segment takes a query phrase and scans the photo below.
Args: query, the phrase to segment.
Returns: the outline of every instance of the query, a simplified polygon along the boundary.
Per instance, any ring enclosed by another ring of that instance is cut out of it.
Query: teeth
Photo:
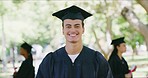
[[[76,36],[76,34],[70,34],[70,36]]]

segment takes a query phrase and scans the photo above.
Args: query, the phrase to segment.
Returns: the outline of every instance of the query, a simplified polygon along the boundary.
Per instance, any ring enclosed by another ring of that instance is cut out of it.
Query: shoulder
[[[115,56],[110,56],[108,62],[110,63],[108,64],[113,64],[116,59]]]
[[[43,62],[47,62],[52,59],[53,52],[48,53],[45,57],[44,56]]]
[[[88,47],[84,46],[82,47],[87,51],[91,52],[95,52],[96,51]]]
[[[92,49],[88,47],[84,46],[85,53],[86,52],[93,54],[94,54],[97,59],[105,59],[103,55],[98,51]]]
[[[55,54],[53,55],[58,54],[65,51],[65,47],[62,47],[58,49],[53,52]]]
[[[101,76],[104,78],[112,78],[112,75],[111,70],[109,64],[102,54],[100,52],[96,51],[95,53],[97,62],[97,65],[99,69],[99,71],[102,71],[99,73],[100,75]]]
[[[99,63],[106,64],[108,63],[104,56],[99,52],[97,50],[95,54],[96,56],[96,58]]]
[[[23,61],[21,66],[28,66],[26,67],[31,66],[32,66],[32,62],[30,60],[26,59],[27,60]]]
[[[43,59],[39,66],[38,71],[41,75],[41,72],[44,72],[47,71],[45,72],[49,71],[49,67],[53,66],[53,59],[52,55],[53,57],[53,52],[51,52],[47,54]]]
[[[56,58],[56,55],[60,54],[62,50],[63,52],[64,48],[65,47],[62,47],[53,52],[48,53],[48,54],[44,57],[43,62],[51,62],[54,58],[55,56]]]
[[[45,57],[44,59],[48,58],[48,59],[59,53],[63,50],[64,50],[64,47],[62,47],[58,49],[53,52],[48,53]]]
[[[107,62],[103,55],[98,51],[96,51],[90,48],[84,46],[84,50],[85,49],[87,53],[88,51],[90,55],[90,52],[93,56],[94,55],[98,62]]]
[[[108,61],[111,62],[112,62],[117,60],[117,56],[116,55],[112,55],[112,57],[111,55]]]
[[[83,47],[83,52],[84,50],[86,54],[89,55],[94,55],[96,51],[88,47],[84,46]]]

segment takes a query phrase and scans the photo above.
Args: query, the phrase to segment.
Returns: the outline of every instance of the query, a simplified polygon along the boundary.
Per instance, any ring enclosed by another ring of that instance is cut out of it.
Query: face
[[[81,37],[82,39],[82,34],[84,33],[84,29],[82,25],[82,20],[76,19],[75,20],[69,19],[65,19],[63,22],[63,33],[66,39],[66,42],[75,43],[76,43],[82,40]]]
[[[118,51],[123,53],[124,52],[126,51],[126,44],[124,43],[122,43],[118,46],[117,47]]]
[[[20,55],[24,55],[23,56],[27,55],[27,51],[23,48],[20,48]]]

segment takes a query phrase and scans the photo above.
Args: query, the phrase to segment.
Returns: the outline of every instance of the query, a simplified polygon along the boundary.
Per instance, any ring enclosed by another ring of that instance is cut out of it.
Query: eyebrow
[[[64,26],[71,26],[71,24],[67,24]],[[77,26],[81,24],[79,24],[74,24],[74,26]]]
[[[81,24],[75,24],[75,26],[79,25]]]
[[[67,24],[64,26],[71,26],[71,24]]]

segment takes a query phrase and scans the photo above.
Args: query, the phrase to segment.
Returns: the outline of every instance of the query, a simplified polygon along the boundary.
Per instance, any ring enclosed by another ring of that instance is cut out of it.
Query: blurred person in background
[[[20,55],[22,55],[25,59],[21,65],[18,71],[19,72],[14,72],[13,77],[14,78],[34,78],[35,76],[35,72],[33,64],[33,60],[31,52],[32,46],[29,44],[25,42],[21,45],[20,51]]]
[[[126,44],[124,40],[124,37],[122,37],[112,40],[111,46],[112,44],[114,47],[114,49],[108,61],[110,65],[113,75],[114,78],[132,78],[132,73],[128,71],[130,71],[128,65],[126,61],[123,57],[122,55],[125,51],[126,53]]]

